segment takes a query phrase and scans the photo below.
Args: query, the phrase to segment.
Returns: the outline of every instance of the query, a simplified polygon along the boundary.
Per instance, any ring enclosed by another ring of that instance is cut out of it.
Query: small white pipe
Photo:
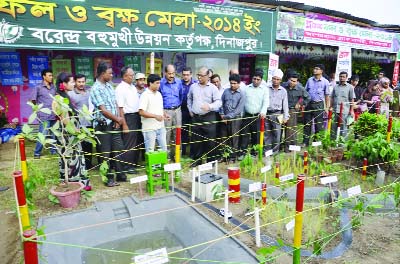
[[[195,173],[193,168],[191,171],[190,169],[190,172],[192,176],[192,198],[191,196],[192,202],[195,202],[195,186],[196,188],[195,181]]]
[[[225,199],[224,214],[224,221],[226,225],[228,222],[228,214],[229,210],[228,205],[229,205],[228,198],[229,192],[227,189],[225,192]]]
[[[260,229],[260,221],[259,214],[260,210],[256,207],[254,210],[255,218],[255,231],[256,245],[259,249],[261,246]]]

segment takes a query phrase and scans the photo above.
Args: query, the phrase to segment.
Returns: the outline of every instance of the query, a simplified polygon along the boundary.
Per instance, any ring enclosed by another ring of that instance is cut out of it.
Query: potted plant
[[[37,105],[27,102],[32,108],[32,113],[29,118],[28,123],[23,126],[21,135],[31,140],[37,140],[47,149],[55,149],[61,159],[63,166],[62,172],[63,174],[63,179],[59,185],[54,187],[49,191],[59,199],[61,206],[67,208],[71,208],[77,206],[80,200],[80,192],[86,186],[78,181],[70,181],[69,168],[69,160],[72,155],[76,155],[75,151],[80,148],[80,144],[84,141],[88,141],[96,146],[96,137],[93,129],[88,128],[84,126],[80,126],[80,120],[86,119],[91,120],[91,114],[85,105],[82,110],[73,112],[69,104],[69,100],[59,95],[55,95],[52,109],[44,108],[42,104]],[[51,131],[55,138],[46,137],[43,133],[37,132],[30,126],[38,117],[39,112],[50,114],[52,111],[58,119],[51,127],[45,128]],[[83,174],[87,174],[87,170],[83,170]]]

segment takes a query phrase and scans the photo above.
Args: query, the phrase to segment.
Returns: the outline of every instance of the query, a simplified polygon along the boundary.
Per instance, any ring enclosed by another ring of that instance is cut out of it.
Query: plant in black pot
[[[94,130],[80,125],[80,120],[91,120],[91,113],[85,105],[81,110],[73,110],[69,102],[68,97],[64,97],[58,94],[53,99],[52,109],[44,108],[42,104],[36,105],[28,102],[33,111],[29,118],[28,123],[23,126],[22,131],[22,136],[29,139],[38,141],[47,149],[52,149],[56,151],[60,158],[59,162],[60,170],[60,184],[52,188],[50,192],[57,197],[61,205],[66,208],[71,208],[77,206],[80,200],[80,193],[82,189],[89,190],[87,174],[85,167],[85,162],[81,148],[81,143],[86,140],[96,146],[97,140]],[[38,117],[39,112],[49,114],[54,113],[57,119],[53,125],[45,128],[55,137],[46,137],[44,133],[38,132],[33,129],[31,125]]]

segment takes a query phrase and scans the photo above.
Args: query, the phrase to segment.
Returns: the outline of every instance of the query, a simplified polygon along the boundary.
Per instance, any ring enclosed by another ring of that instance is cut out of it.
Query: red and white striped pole
[[[24,231],[23,236],[25,238],[23,243],[24,255],[25,264],[37,264],[39,263],[38,254],[37,242],[34,242],[38,239],[32,237],[36,236],[36,232],[33,230],[28,230]]]
[[[24,183],[28,178],[28,173],[26,157],[25,148],[25,141],[23,137],[20,137],[19,140],[19,146],[21,162],[21,169]]]
[[[367,171],[367,167],[368,163],[367,158],[364,158],[363,162],[362,175],[362,180],[366,180]]]
[[[308,173],[308,151],[304,151],[304,157],[303,162],[304,174],[307,175]]]
[[[267,194],[266,191],[267,185],[266,183],[262,183],[262,204],[265,205],[266,205],[267,198]]]
[[[27,230],[31,228],[30,223],[28,208],[28,206],[26,202],[26,198],[25,194],[24,187],[22,172],[21,171],[17,171],[13,173],[14,184],[16,192],[18,205],[19,209],[19,213],[20,215],[22,228],[23,230]]]

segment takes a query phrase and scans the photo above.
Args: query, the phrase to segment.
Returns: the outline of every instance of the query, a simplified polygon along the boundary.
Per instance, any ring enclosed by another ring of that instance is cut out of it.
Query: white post
[[[156,53],[152,52],[150,54],[150,73],[153,74],[154,74],[155,62],[154,60],[155,54]]]
[[[259,214],[260,210],[256,207],[254,210],[255,218],[255,231],[256,245],[259,249],[261,246],[260,229],[260,221]]]
[[[218,175],[218,160],[216,160],[215,163],[215,175]]]
[[[196,173],[198,177],[198,197],[200,200],[201,194],[201,173],[199,169],[198,170],[198,166],[196,169]]]
[[[228,209],[229,204],[228,199],[230,191],[228,190],[226,190],[224,194],[225,194],[224,201],[225,202],[224,211],[225,212],[224,215],[224,221],[227,225],[228,221],[228,217],[229,207]]]
[[[174,192],[174,173],[175,175],[174,171],[171,171],[171,180],[172,188],[172,192]]]
[[[191,199],[192,197],[192,202],[195,202],[195,187],[196,189],[195,180],[195,170],[193,169],[191,170],[190,171],[190,172],[192,176],[192,195]]]

